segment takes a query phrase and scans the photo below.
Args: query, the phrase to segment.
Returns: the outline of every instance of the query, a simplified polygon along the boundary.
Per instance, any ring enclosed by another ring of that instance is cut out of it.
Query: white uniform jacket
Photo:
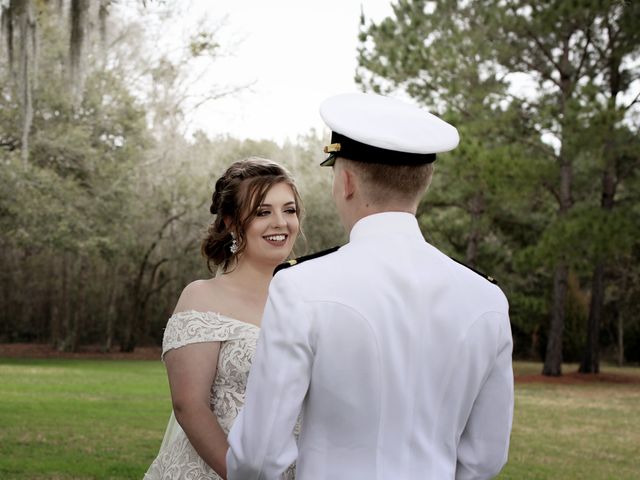
[[[278,272],[272,281],[258,345],[248,380],[245,405],[229,434],[228,473],[229,480],[275,480],[293,461],[297,461],[297,480],[413,480],[482,479],[494,477],[506,463],[513,410],[512,340],[507,301],[500,288],[448,257],[424,241],[414,215],[403,213],[382,213],[363,218],[353,227],[348,244],[331,254]],[[303,416],[301,434],[297,442],[293,431],[300,412]]]

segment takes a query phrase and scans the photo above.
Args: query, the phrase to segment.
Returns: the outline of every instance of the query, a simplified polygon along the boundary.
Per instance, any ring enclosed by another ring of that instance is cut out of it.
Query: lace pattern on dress
[[[219,341],[236,340],[246,336],[246,328],[257,328],[257,326],[228,317],[215,312],[200,312],[192,310],[174,313],[170,318],[165,329],[163,339],[162,358],[170,350],[182,347],[190,344]]]

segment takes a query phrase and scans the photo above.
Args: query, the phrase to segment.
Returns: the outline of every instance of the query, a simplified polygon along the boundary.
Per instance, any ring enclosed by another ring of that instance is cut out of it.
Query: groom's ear
[[[352,170],[346,168],[342,168],[340,172],[341,180],[343,188],[342,190],[343,196],[346,200],[352,198],[356,190],[357,180]]]

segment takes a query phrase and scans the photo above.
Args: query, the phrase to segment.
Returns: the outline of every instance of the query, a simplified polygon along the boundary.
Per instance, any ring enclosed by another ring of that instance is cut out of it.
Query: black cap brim
[[[377,147],[359,142],[334,131],[331,136],[331,145],[325,147],[325,151],[330,155],[319,165],[324,166],[333,166],[338,156],[352,160],[367,163],[372,163],[390,165],[420,165],[434,162],[437,159],[435,153],[415,153],[391,150]],[[328,150],[329,147],[335,148],[335,151]]]
[[[320,163],[320,167],[325,167],[334,166],[336,160],[338,155],[335,153],[331,153],[324,161]]]

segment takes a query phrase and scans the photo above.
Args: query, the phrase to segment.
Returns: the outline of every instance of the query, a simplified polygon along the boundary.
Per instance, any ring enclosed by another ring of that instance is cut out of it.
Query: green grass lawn
[[[170,410],[168,387],[163,366],[156,361],[36,360],[0,359],[0,479],[140,479],[157,453]],[[640,479],[640,385],[597,383],[567,385],[530,383],[516,385],[516,407],[509,462],[498,479]],[[540,364],[516,363],[517,373],[540,373]],[[640,376],[640,369],[604,368],[606,372]],[[576,366],[566,366],[564,372],[574,371]]]
[[[165,371],[160,361],[39,360],[0,359],[0,479],[140,479],[157,453],[171,408]]]
[[[595,383],[566,385],[533,383],[529,384],[517,383],[515,395],[515,409],[509,461],[498,478],[502,480],[511,479],[611,480],[640,479],[640,384]],[[537,363],[515,363],[516,374],[539,374],[543,366]],[[640,377],[640,368],[605,367],[602,372]],[[564,365],[563,373],[577,372],[578,365]]]

